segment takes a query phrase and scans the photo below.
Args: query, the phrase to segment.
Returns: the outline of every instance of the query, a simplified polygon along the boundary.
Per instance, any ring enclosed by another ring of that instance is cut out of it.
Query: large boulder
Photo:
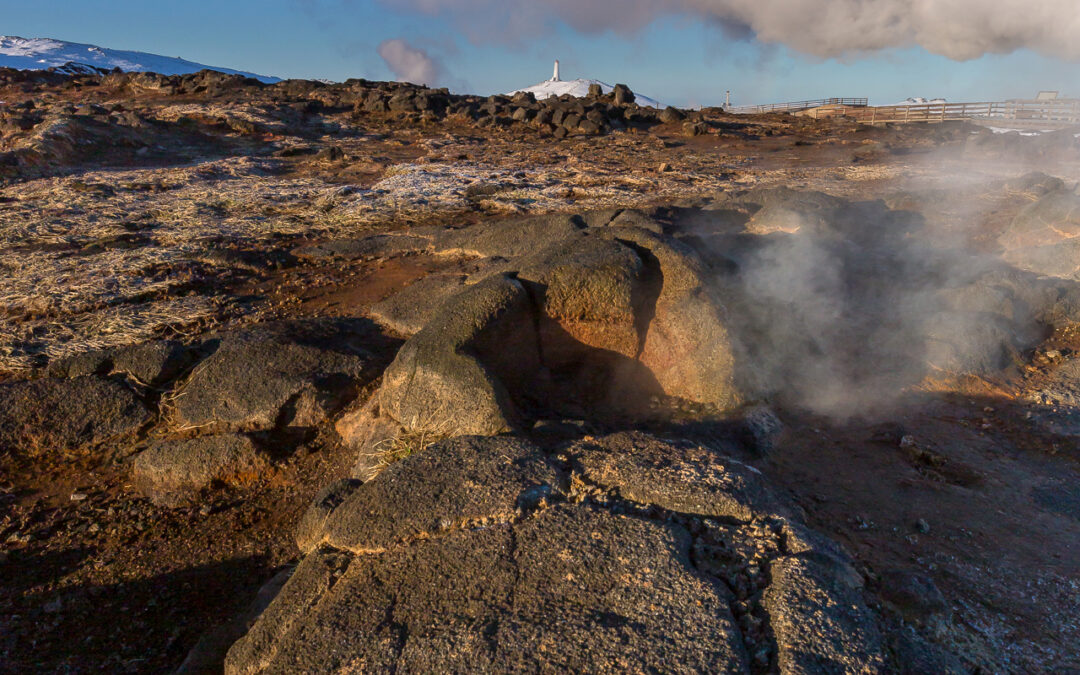
[[[269,461],[246,436],[231,434],[207,436],[188,440],[160,441],[143,450],[133,461],[133,474],[136,485],[156,502],[171,505],[192,501],[201,490],[215,483],[234,486],[250,484],[262,477],[269,465]]]
[[[128,387],[114,380],[88,375],[69,379],[45,378],[28,381],[0,384],[0,448],[17,455],[32,457],[48,453],[88,449],[131,436],[151,419],[150,411]]]
[[[677,241],[634,227],[609,227],[602,234],[633,248],[655,271],[657,280],[651,317],[641,317],[646,326],[644,343],[638,357],[667,395],[707,404],[720,409],[733,409],[742,403],[743,396],[736,383],[735,354],[732,338],[725,324],[721,301],[708,291],[701,262],[691,248]]]
[[[1018,268],[1034,272],[1043,275],[1075,280],[1080,280],[1080,241],[1068,239],[1057,243],[1012,249],[1004,252],[1003,256],[1005,260]]]
[[[620,106],[635,103],[635,96],[626,84],[616,84],[612,92],[615,105]]]
[[[306,554],[283,589],[226,657],[225,673],[331,672],[349,668],[435,672],[766,672],[883,672],[885,663],[874,617],[857,592],[861,581],[842,552],[777,511],[768,494],[745,488],[760,481],[752,471],[704,449],[670,444],[640,433],[579,442],[564,452],[565,474],[538,448],[514,438],[458,438],[401,461],[368,483],[335,486],[317,499],[302,538]],[[628,491],[664,456],[674,463],[660,490]],[[608,454],[622,458],[598,474],[591,459]],[[683,471],[707,481],[676,480]],[[708,506],[712,503],[744,505],[735,509]]]
[[[385,372],[378,396],[380,411],[411,431],[428,429],[442,436],[469,434],[492,434],[511,429],[520,418],[506,388],[522,385],[539,367],[539,354],[531,304],[528,293],[518,280],[500,275],[467,289],[453,298],[427,326],[405,343]]]
[[[553,351],[573,347],[558,345],[564,342],[608,350],[633,358],[640,352],[642,338],[636,325],[636,315],[645,309],[642,305],[647,302],[646,269],[643,261],[633,250],[617,242],[581,235],[569,237],[522,261],[517,276],[532,292],[538,303],[543,322],[540,329],[546,358],[551,360]],[[559,339],[564,332],[568,340]]]
[[[765,590],[762,600],[776,639],[779,671],[785,673],[861,673],[886,672],[881,633],[873,618],[861,601],[861,580],[850,567],[823,556],[805,553],[797,556],[786,555],[776,558],[770,566],[771,583]]]
[[[680,122],[686,119],[686,114],[679,109],[669,106],[659,113],[659,118],[662,123],[673,123]]]
[[[673,454],[669,445],[643,434],[619,433],[606,437],[599,443],[583,442],[576,446],[574,456],[580,475],[588,482],[614,492],[632,502],[660,507],[675,512],[748,521],[756,517],[764,517],[784,510],[772,497],[765,485],[764,478],[752,468],[705,447],[686,447]]]
[[[558,239],[525,256],[517,246],[493,245],[483,250],[490,255],[513,257],[495,268],[508,269],[473,285],[459,277],[435,277],[384,301],[374,311],[385,323],[410,332],[426,317],[426,324],[405,344],[386,373],[378,397],[379,413],[410,431],[432,431],[443,435],[502,432],[538,416],[615,418],[648,414],[650,400],[659,395],[681,398],[727,410],[742,403],[735,382],[733,350],[718,301],[707,292],[702,265],[689,247],[649,229],[615,222],[622,213],[614,212],[595,218],[564,217],[545,223],[561,223]],[[372,435],[352,423],[343,437],[358,450]],[[479,232],[485,241],[494,242],[494,230],[486,226]],[[640,213],[625,223],[646,222]],[[590,219],[598,226],[580,229]]]
[[[172,424],[177,428],[210,431],[248,431],[284,427],[308,427],[317,425],[351,399],[361,387],[377,375],[376,359],[364,348],[366,327],[343,319],[272,324],[222,333],[207,340],[214,352],[200,363],[171,399]]]

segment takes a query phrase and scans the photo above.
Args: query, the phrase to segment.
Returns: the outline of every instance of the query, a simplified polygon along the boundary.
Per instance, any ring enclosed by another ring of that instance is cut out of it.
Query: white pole
[[[554,71],[552,79],[553,82],[557,82],[560,81],[560,76],[559,61],[555,59],[554,66]]]

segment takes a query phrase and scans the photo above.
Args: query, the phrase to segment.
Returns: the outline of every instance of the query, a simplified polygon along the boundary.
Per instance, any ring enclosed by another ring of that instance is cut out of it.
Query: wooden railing
[[[826,105],[839,105],[853,107],[862,107],[868,104],[868,98],[828,98],[824,99],[757,105],[725,107],[725,112],[733,114],[758,114],[772,112],[794,112],[818,107]]]
[[[870,124],[922,122],[938,122],[952,120],[972,120],[989,124],[1000,122],[1002,126],[1017,124],[1028,127],[1042,125],[1047,128],[1066,127],[1080,124],[1080,99],[1058,99],[1049,101],[1015,100],[995,102],[951,103],[935,103],[889,106],[858,107],[845,110],[843,115]]]
[[[861,122],[871,124],[923,122],[938,122],[954,120],[970,120],[983,124],[1001,123],[1001,125],[1028,128],[1062,128],[1080,125],[1080,99],[1057,99],[1044,101],[1015,99],[1006,101],[954,103],[929,103],[886,106],[867,106],[867,98],[830,98],[817,100],[725,108],[726,112],[737,114],[756,114],[772,112],[796,112],[829,105],[844,107],[843,115]]]

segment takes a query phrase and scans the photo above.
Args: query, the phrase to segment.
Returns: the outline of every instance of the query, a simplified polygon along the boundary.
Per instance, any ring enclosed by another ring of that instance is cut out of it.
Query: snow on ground
[[[992,126],[987,127],[995,134],[1013,133],[1017,133],[1022,136],[1037,136],[1046,133],[1053,133],[1054,129],[1039,130],[1027,129],[1017,129]]]
[[[149,71],[167,75],[178,75],[192,73],[205,69],[255,78],[266,83],[277,83],[281,79],[231,69],[205,65],[181,59],[140,52],[108,49],[86,44],[71,43],[47,38],[25,38],[13,36],[0,36],[0,66],[25,70],[61,67],[69,63],[82,64],[109,70],[119,68],[124,71]]]
[[[522,89],[511,92],[507,95],[512,95],[521,91],[533,93],[538,100],[569,94],[578,97],[587,97],[590,85],[599,84],[605,94],[609,93],[613,90],[613,86],[598,80],[590,79],[576,79],[574,80],[550,80]],[[634,91],[636,103],[641,106],[659,108],[665,108],[665,105],[651,98]]]
[[[895,106],[919,105],[948,103],[945,98],[935,98],[929,99],[922,97],[909,97],[903,101],[902,101],[888,105]]]

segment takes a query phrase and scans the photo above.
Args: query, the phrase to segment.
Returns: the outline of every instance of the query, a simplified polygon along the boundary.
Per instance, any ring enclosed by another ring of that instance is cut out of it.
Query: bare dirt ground
[[[501,215],[686,203],[765,185],[820,190],[852,199],[927,204],[937,190],[970,195],[941,209],[921,208],[929,223],[985,248],[1032,195],[984,187],[1038,169],[1070,181],[1080,178],[1078,165],[1024,155],[994,162],[963,154],[973,127],[952,124],[872,130],[840,120],[802,120],[783,115],[744,117],[709,114],[707,133],[688,136],[680,123],[558,139],[529,125],[488,126],[328,107],[286,119],[280,101],[209,96],[180,97],[99,87],[28,87],[9,83],[0,93],[6,111],[29,100],[45,118],[66,123],[70,138],[9,174],[0,194],[0,380],[16,379],[64,356],[161,337],[190,338],[218,328],[294,317],[365,317],[373,304],[431,273],[469,273],[470,259],[429,254],[344,260],[306,257],[299,252],[321,242],[435,224],[458,226]],[[915,571],[934,580],[949,609],[931,621],[882,610],[960,655],[973,672],[1022,672],[1080,670],[1080,455],[1075,438],[1049,433],[1031,420],[1041,409],[1025,398],[1080,342],[1067,331],[1051,335],[1010,374],[924,385],[891,411],[840,421],[784,410],[785,440],[758,467],[803,508],[808,522],[849,548],[871,588],[887,571]],[[291,532],[317,490],[347,472],[352,460],[326,425],[286,464],[244,490],[214,488],[196,506],[168,508],[151,503],[131,483],[127,446],[103,456],[25,458],[4,449],[0,458],[0,672],[161,672],[177,667],[204,632],[243,611],[263,583],[298,557]],[[37,131],[6,126],[0,150],[25,148]],[[95,133],[137,139],[131,143],[103,144]],[[389,333],[382,356],[391,357],[400,337]]]

